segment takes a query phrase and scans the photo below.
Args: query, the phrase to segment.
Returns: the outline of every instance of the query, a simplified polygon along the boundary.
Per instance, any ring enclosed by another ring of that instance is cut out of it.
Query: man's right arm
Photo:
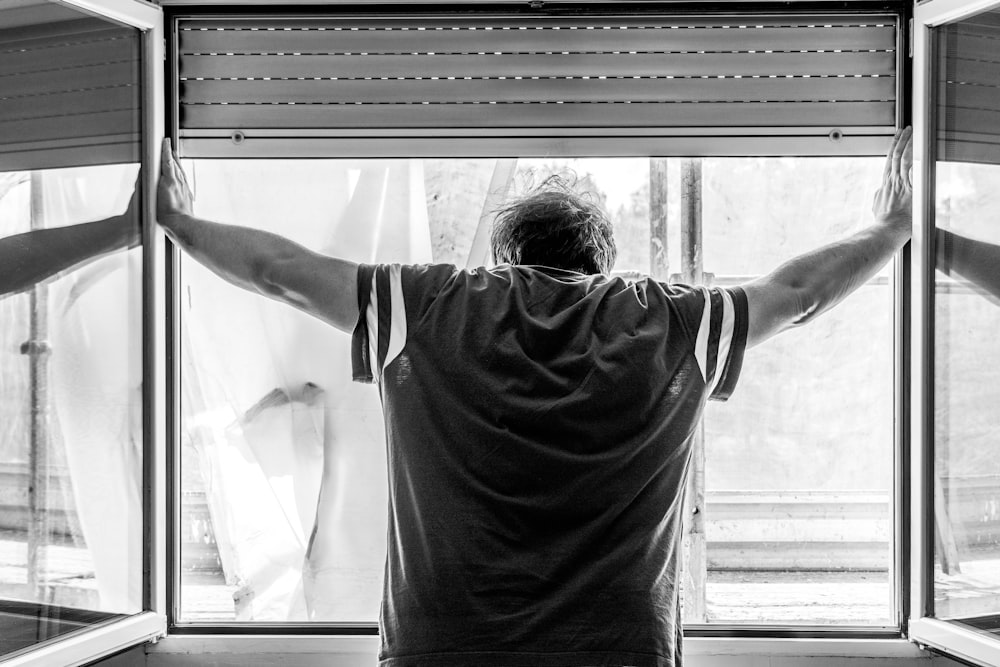
[[[182,169],[165,139],[162,151],[161,168],[157,199],[157,218],[171,239],[198,261],[226,280],[240,287],[292,305],[329,323],[342,331],[352,332],[358,319],[357,278],[357,264],[344,260],[316,253],[284,237],[260,230],[211,222],[195,217],[192,212],[193,198]]]

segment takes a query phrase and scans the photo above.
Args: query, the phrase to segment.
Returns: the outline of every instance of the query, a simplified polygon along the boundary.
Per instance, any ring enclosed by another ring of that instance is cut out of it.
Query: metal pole
[[[668,191],[667,170],[668,160],[664,158],[650,158],[649,165],[649,214],[650,236],[650,276],[657,280],[666,281],[669,275],[668,256],[668,220],[667,201]]]
[[[703,623],[707,621],[706,591],[707,577],[707,563],[704,510],[705,506],[705,469],[704,424],[702,420],[692,434],[692,453],[685,507],[687,508],[684,541],[687,548],[687,573],[685,595],[685,621],[689,623]],[[702,236],[702,162],[700,158],[688,158],[681,161],[681,264],[683,281],[688,284],[697,285],[704,283]]]
[[[48,416],[48,360],[49,346],[46,340],[48,329],[48,312],[47,285],[41,284],[34,287],[29,296],[29,339],[21,345],[21,353],[29,356],[30,428],[27,549],[27,583],[35,601],[47,601],[43,570],[44,566],[44,556],[42,549],[46,544],[48,536],[47,495],[49,469],[48,460],[49,449]],[[30,226],[32,230],[44,227],[44,208],[42,178],[40,173],[31,173],[30,213]]]

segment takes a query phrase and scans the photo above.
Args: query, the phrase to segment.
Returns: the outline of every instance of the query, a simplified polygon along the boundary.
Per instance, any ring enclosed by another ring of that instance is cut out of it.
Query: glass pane
[[[707,591],[705,608],[688,607],[688,622],[719,622],[890,625],[893,621],[892,551],[893,421],[893,292],[888,277],[891,265],[834,310],[802,328],[784,333],[747,352],[739,388],[727,403],[710,403],[705,417],[705,534],[707,542]],[[703,160],[704,265],[718,283],[739,282],[774,269],[787,259],[853,233],[871,223],[870,199],[881,178],[883,159],[759,158]],[[692,562],[688,570],[695,582],[700,563]]]
[[[54,3],[35,2],[0,10],[0,68],[4,80],[0,116],[0,657],[84,628],[142,610],[142,437],[141,254],[135,185],[139,174],[139,33]]]
[[[185,256],[182,261],[182,622],[307,621],[374,623],[378,615],[385,544],[386,470],[384,435],[377,389],[350,382],[349,338],[295,310],[230,286]],[[684,592],[688,614],[700,603],[708,622],[889,624],[892,617],[892,291],[884,275],[804,331],[788,333],[748,354],[742,382],[730,403],[715,405],[707,412],[704,526],[707,578]],[[580,188],[592,190],[612,215],[620,253],[615,272],[683,277],[682,233],[693,190],[681,189],[691,161],[638,159],[350,161],[200,160],[186,164],[197,193],[197,215],[277,232],[316,250],[359,261],[442,262],[478,266],[490,260],[477,244],[479,221],[497,208],[505,192],[517,192],[555,173],[573,173]],[[865,223],[882,164],[881,159],[702,160],[704,268],[716,283],[733,284],[770,269],[793,254],[841,237]],[[815,213],[818,200],[834,202],[823,217]]]
[[[937,29],[938,70],[936,195],[935,386],[934,479],[935,615],[949,620],[1000,615],[1000,459],[996,455],[996,435],[1000,428],[996,407],[1000,398],[997,388],[1000,371],[995,332],[1000,324],[1000,230],[997,220],[1000,201],[1000,89],[1000,11],[994,11]],[[977,625],[993,630],[998,626],[986,620]]]

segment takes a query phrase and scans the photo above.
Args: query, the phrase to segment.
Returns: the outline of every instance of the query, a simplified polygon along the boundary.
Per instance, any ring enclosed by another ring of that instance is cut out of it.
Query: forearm
[[[800,295],[799,311],[791,324],[802,324],[830,309],[872,278],[908,240],[909,234],[907,227],[885,223],[877,223],[849,237],[798,257],[779,267],[772,275],[772,279],[793,289]]]
[[[34,230],[0,239],[0,294],[21,292],[50,277],[92,258],[129,246],[136,234],[130,216],[122,215],[99,221],[61,227]]]
[[[970,281],[1000,299],[1000,246],[964,237],[938,228],[936,235],[937,268],[947,275],[956,276]]]
[[[301,246],[276,234],[245,227],[212,222],[184,214],[161,216],[159,221],[173,241],[200,263],[224,279],[240,287],[276,298],[274,283],[268,276],[269,268],[303,250]]]

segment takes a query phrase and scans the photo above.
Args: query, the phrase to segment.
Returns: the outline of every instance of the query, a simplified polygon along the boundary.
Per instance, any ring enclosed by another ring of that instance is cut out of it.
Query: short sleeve
[[[722,288],[702,288],[704,298],[695,336],[694,353],[703,377],[710,399],[725,400],[732,394],[739,377],[746,345],[748,321],[747,300],[744,292],[740,287]]]
[[[456,271],[451,265],[412,265],[386,264],[372,265],[362,264],[358,266],[357,285],[359,316],[352,337],[352,372],[354,381],[366,383],[380,382],[383,370],[402,352],[407,340],[408,317],[417,317],[427,308],[443,285]]]

